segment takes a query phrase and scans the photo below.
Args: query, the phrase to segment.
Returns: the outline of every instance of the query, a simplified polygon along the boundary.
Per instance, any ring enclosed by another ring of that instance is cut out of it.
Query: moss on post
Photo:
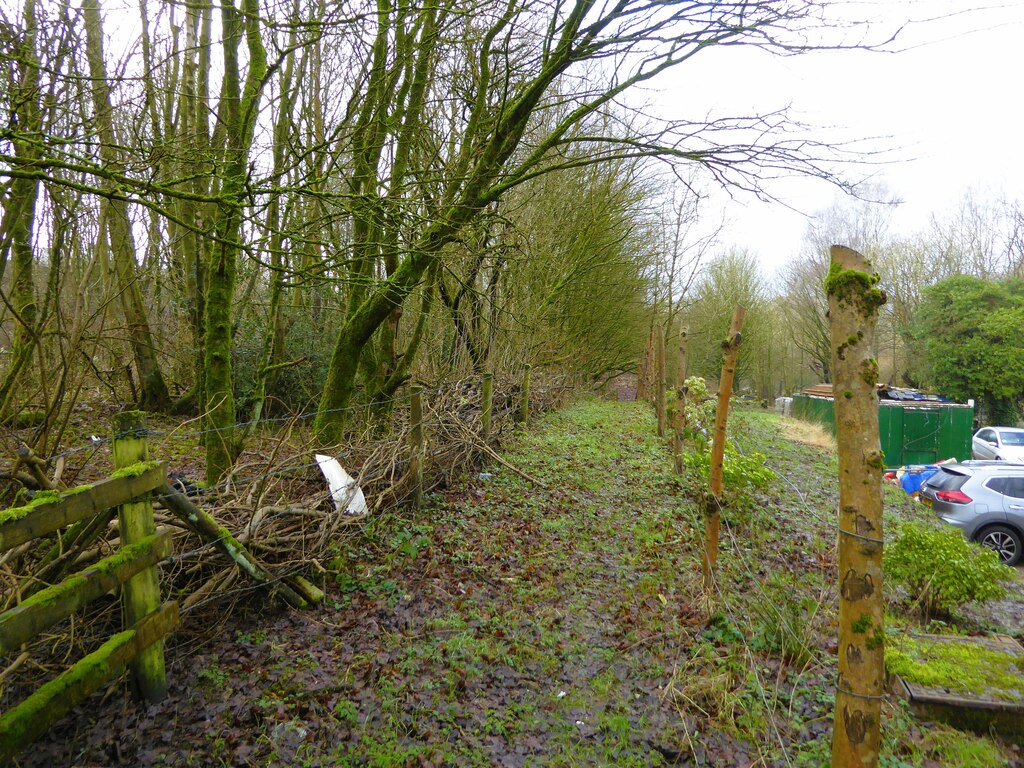
[[[114,421],[113,458],[116,469],[129,473],[143,474],[149,459],[148,445],[145,435],[145,415],[137,410],[116,414]],[[166,694],[167,686],[163,643],[159,640],[139,654],[131,664],[134,681],[140,694],[151,704],[162,700]],[[159,573],[154,566],[133,576],[124,584],[123,597],[126,623],[133,625],[160,607]],[[152,505],[148,497],[121,505],[118,512],[122,546],[140,543],[156,533]]]
[[[60,676],[45,684],[21,703],[5,712],[0,719],[0,764],[5,764],[32,742],[48,730],[70,710],[112,678],[120,674],[130,661],[143,653],[178,624],[179,618],[177,603],[166,604],[131,628],[114,636],[96,651],[88,655]]]
[[[879,365],[870,355],[879,308],[885,301],[885,294],[878,288],[879,278],[863,255],[842,246],[831,247],[831,265],[824,286],[828,296],[835,392],[843,394],[835,399],[839,478],[839,671],[834,718],[832,764],[837,768],[876,766],[879,760],[881,703],[884,692],[884,608],[882,590],[882,470],[885,462],[880,448],[876,386]]]

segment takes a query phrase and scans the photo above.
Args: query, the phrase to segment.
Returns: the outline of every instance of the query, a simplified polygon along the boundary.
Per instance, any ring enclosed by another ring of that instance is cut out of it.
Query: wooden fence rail
[[[0,764],[8,762],[99,687],[131,666],[136,690],[151,703],[160,700],[167,693],[162,639],[180,623],[177,602],[160,603],[157,563],[169,555],[171,547],[168,533],[156,534],[149,494],[166,485],[165,464],[146,461],[148,457],[140,413],[119,414],[115,423],[114,456],[118,469],[110,479],[64,492],[39,493],[32,503],[0,512],[0,553],[72,525],[101,517],[108,519],[112,509],[118,508],[121,536],[121,550],[56,584],[39,589],[0,616],[0,657],[17,652],[26,642],[122,584],[127,629],[111,637],[99,648],[0,716]]]

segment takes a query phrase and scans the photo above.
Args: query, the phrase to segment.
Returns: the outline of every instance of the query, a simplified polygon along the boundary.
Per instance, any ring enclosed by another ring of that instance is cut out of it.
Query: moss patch
[[[146,461],[133,464],[117,470],[110,475],[111,479],[141,476],[150,470],[160,465],[160,461]]]
[[[889,646],[885,654],[886,669],[891,674],[897,674],[909,683],[963,693],[971,693],[1005,701],[1024,701],[1024,657],[997,650],[970,642],[931,640],[924,638],[905,637]]]
[[[60,501],[62,497],[61,493],[57,491],[41,491],[36,493],[32,500],[27,504],[20,506],[10,508],[0,512],[0,524],[22,519],[28,515],[32,510],[40,506]]]
[[[827,294],[835,297],[839,303],[853,305],[863,317],[870,316],[887,301],[885,294],[878,286],[881,276],[877,273],[869,273],[851,269],[844,269],[834,260],[830,266],[824,285]]]

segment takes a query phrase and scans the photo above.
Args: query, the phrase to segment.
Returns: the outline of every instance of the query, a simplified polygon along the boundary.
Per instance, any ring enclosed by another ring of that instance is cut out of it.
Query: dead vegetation
[[[330,563],[363,528],[364,518],[337,513],[314,456],[310,417],[274,417],[254,430],[247,449],[223,483],[207,488],[195,478],[202,477],[202,432],[191,422],[150,421],[150,458],[166,462],[171,489],[213,516],[278,582],[299,578],[321,583]],[[266,600],[268,587],[251,582],[212,542],[202,540],[169,508],[167,496],[155,495],[157,530],[172,532],[173,554],[161,567],[164,596],[179,600],[185,619],[175,644],[185,653],[209,640],[237,608]],[[479,383],[466,380],[427,389],[424,398],[424,487],[426,493],[447,487],[456,475],[478,465],[514,428],[521,395],[513,385],[495,388],[489,442],[480,438],[481,402]],[[373,516],[401,506],[411,498],[414,483],[407,472],[410,428],[407,402],[394,402],[386,415],[367,413],[343,445],[329,451],[353,474],[365,493]],[[111,513],[90,528],[87,536],[70,537],[67,532],[27,544],[0,555],[0,609],[8,609],[45,584],[61,578],[54,566],[55,554],[62,574],[77,571],[116,551],[120,542],[116,516]],[[121,626],[117,596],[110,595],[80,615],[55,626],[0,669],[0,701],[4,708],[59,669],[79,659]],[[95,439],[38,464],[58,488],[80,485],[107,476],[112,469],[109,440]],[[531,389],[530,410],[537,413],[559,406],[572,391],[566,382],[540,379]],[[5,506],[21,503],[40,488],[22,468],[6,474]],[[8,454],[15,457],[20,435],[10,432]],[[107,418],[89,426],[91,432],[100,432]]]
[[[837,448],[835,437],[822,425],[794,418],[782,418],[779,422],[781,428],[786,437],[798,443],[827,450],[835,454]]]

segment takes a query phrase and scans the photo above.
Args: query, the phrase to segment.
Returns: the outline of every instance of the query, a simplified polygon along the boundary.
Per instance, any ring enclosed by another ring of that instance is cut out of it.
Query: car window
[[[1015,498],[1024,499],[1024,478],[1015,477],[1011,478],[1007,478],[1007,490],[1005,491],[1005,495]]]
[[[1008,487],[1010,478],[1000,477],[991,479],[984,485],[988,488],[1003,495],[1008,495]]]
[[[992,430],[985,429],[981,430],[977,433],[977,438],[983,441],[990,442],[994,442],[994,434]]]
[[[1020,498],[1024,499],[1024,477],[997,477],[991,479],[985,483],[986,487],[1003,495],[1015,498]]]
[[[1003,445],[1016,446],[1020,446],[1024,445],[1024,432],[1001,432],[1000,434]]]
[[[927,481],[927,485],[937,490],[959,490],[967,480],[969,476],[941,468]]]

